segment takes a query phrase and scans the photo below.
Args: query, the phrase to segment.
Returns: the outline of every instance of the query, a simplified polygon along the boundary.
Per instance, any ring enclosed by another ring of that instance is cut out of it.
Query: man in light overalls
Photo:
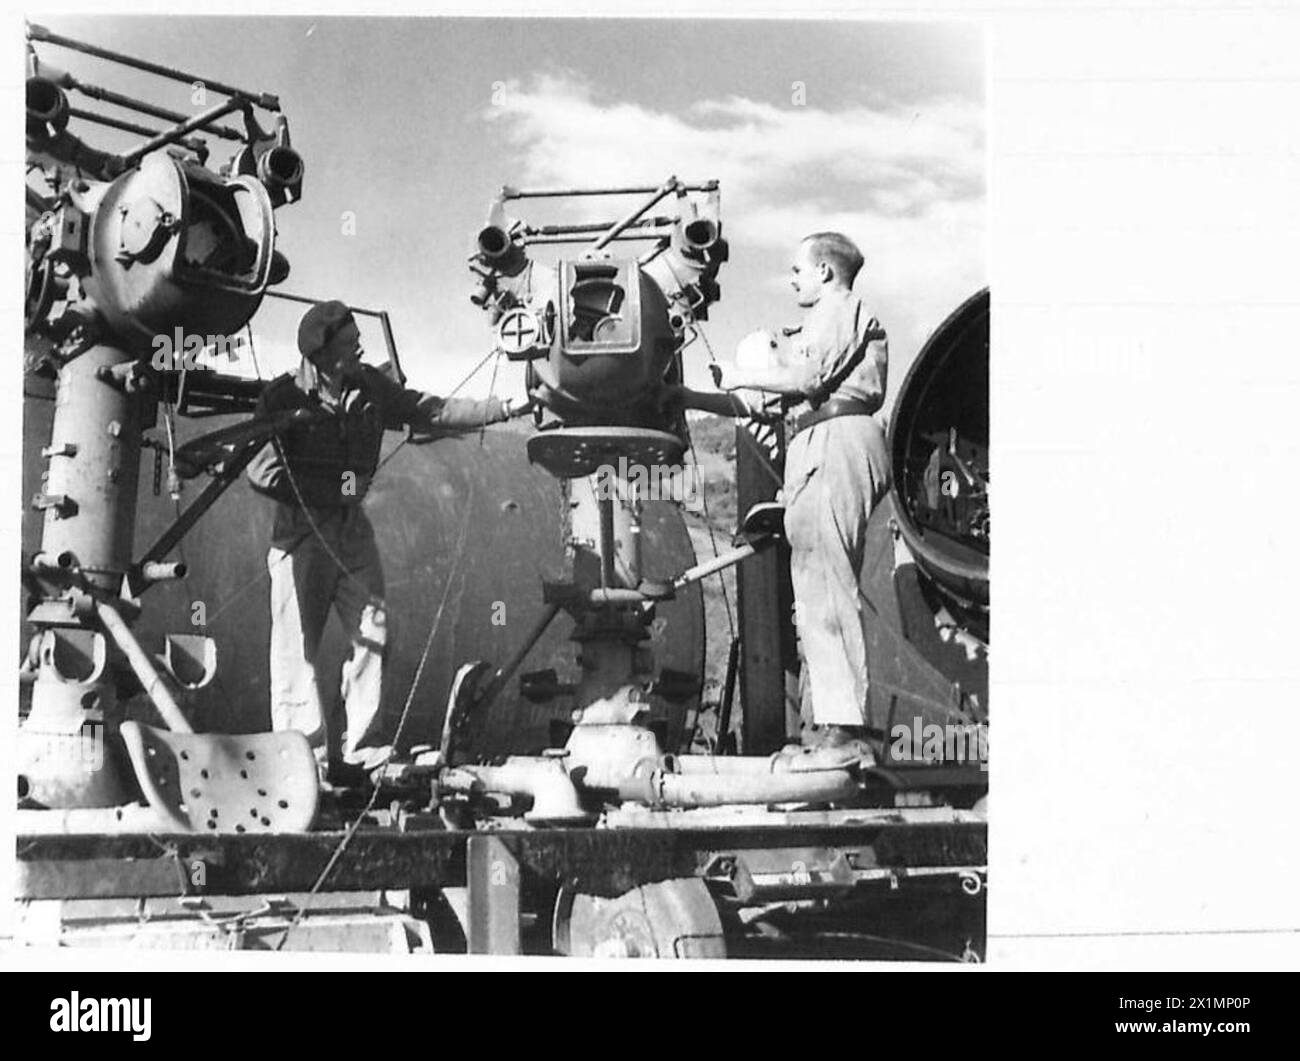
[[[790,547],[796,623],[804,665],[801,688],[806,743],[868,754],[864,743],[868,684],[866,645],[859,591],[867,521],[890,486],[890,462],[883,430],[875,415],[882,408],[886,387],[888,350],[885,329],[851,290],[864,259],[852,241],[838,233],[817,233],[801,241],[793,263],[791,282],[804,313],[801,328],[793,332],[785,350],[769,332],[755,332],[742,341],[737,353],[738,367],[715,368],[715,381],[723,390],[755,389],[779,395],[794,416],[786,457],[783,489],[785,531]]]

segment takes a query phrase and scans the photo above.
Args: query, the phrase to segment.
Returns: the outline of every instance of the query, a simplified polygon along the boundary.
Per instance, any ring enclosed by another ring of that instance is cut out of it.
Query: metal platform
[[[16,896],[23,905],[59,900],[71,911],[83,900],[131,900],[137,904],[236,896],[298,896],[301,909],[327,913],[331,894],[366,892],[408,893],[412,912],[447,902],[447,894],[464,895],[465,949],[472,953],[516,954],[524,951],[521,927],[545,918],[558,892],[610,899],[665,881],[702,880],[722,911],[811,908],[821,917],[840,903],[868,910],[899,895],[955,897],[982,937],[987,855],[987,822],[977,814],[943,808],[856,811],[622,813],[615,827],[584,829],[529,829],[510,826],[489,830],[360,828],[344,846],[342,832],[223,835],[19,835]]]

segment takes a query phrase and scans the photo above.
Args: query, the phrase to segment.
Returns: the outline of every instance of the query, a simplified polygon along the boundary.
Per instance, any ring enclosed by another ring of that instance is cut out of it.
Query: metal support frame
[[[245,99],[264,109],[278,111],[280,107],[278,98],[272,94],[251,92],[214,80],[93,45],[51,32],[44,27],[28,23],[27,38],[31,40],[69,49],[168,79],[189,84],[200,82],[208,89],[223,95]]]
[[[170,80],[203,87],[227,99],[197,115],[188,116],[100,86],[80,81],[70,74],[62,74],[56,81],[60,88],[78,91],[92,99],[174,123],[171,128],[157,132],[113,116],[69,108],[69,116],[144,136],[146,140],[124,154],[104,156],[110,166],[104,178],[108,180],[139,162],[143,157],[170,144],[179,143],[206,162],[207,146],[187,134],[202,131],[227,140],[252,143],[256,127],[252,111],[255,106],[271,112],[280,112],[279,99],[272,94],[247,91],[228,84],[56,34],[41,26],[28,23],[26,32],[29,54],[35,56],[32,43],[41,43],[78,52]],[[244,113],[247,135],[217,121],[236,110]]]
[[[183,538],[202,516],[238,478],[239,474],[247,465],[263,444],[259,441],[249,444],[236,456],[225,464],[221,475],[208,484],[200,494],[145,553],[135,566],[141,567],[146,563],[163,559]]]
[[[368,309],[348,304],[348,309],[354,314],[378,319],[381,325],[390,360],[393,365],[398,383],[405,386],[407,378],[401,366],[388,311]],[[318,304],[320,299],[288,292],[268,289],[265,296],[312,306]]]
[[[473,699],[472,710],[481,711],[493,701],[539,641],[561,610],[561,605],[556,602],[547,605],[519,647],[505,663],[495,671],[489,680]]]
[[[504,186],[499,197],[504,201],[531,198],[556,198],[651,194],[658,192],[661,186],[634,186],[603,188],[520,189]],[[694,184],[677,183],[677,187],[683,192],[709,192],[718,190],[718,181],[713,180],[702,183]]]
[[[674,177],[670,177],[664,184],[651,191],[647,199],[614,224],[601,236],[592,243],[590,250],[595,251],[602,249],[626,230],[641,220],[644,214],[664,198],[675,192],[681,193],[684,186]]]
[[[138,145],[119,157],[126,167],[133,166],[145,156],[160,148],[183,139],[190,133],[203,128],[217,119],[241,109],[247,104],[241,99],[231,99],[215,106],[159,134],[142,144]]]
[[[69,116],[134,134],[152,138],[161,135],[160,131],[126,120],[88,111],[75,107],[70,107],[68,111]],[[194,138],[184,137],[176,141],[182,146],[198,155],[206,155],[207,147],[203,141]]]
[[[82,81],[68,74],[66,86],[90,98],[174,123],[180,123],[189,119],[187,115]],[[244,134],[230,126],[212,124],[204,131],[223,139],[240,142],[244,141]],[[110,124],[111,120],[102,115],[82,114],[80,116]],[[143,132],[140,127],[129,128],[124,125],[119,127],[126,131]],[[71,116],[79,116],[75,111],[70,111]],[[157,135],[150,131],[144,135]]]
[[[341,833],[110,835],[18,835],[16,898],[25,900],[165,896],[181,894],[278,894],[311,890],[329,866],[322,891],[429,889],[462,886],[474,880],[473,859],[491,876],[495,859],[502,886],[479,893],[511,903],[515,894],[528,894],[529,882],[565,883],[586,893],[614,897],[640,885],[673,878],[708,875],[720,856],[758,849],[793,853],[817,847],[840,851],[863,881],[890,870],[901,876],[945,870],[960,872],[987,864],[987,825],[970,812],[890,810],[766,815],[768,822],[684,827],[676,815],[661,823],[604,829],[502,829],[487,833],[460,831],[401,832],[362,828],[340,852]],[[506,854],[519,866],[514,878]]]
[[[590,237],[579,234],[565,234],[567,235],[523,236],[518,240],[522,246],[582,244],[590,242]],[[635,229],[622,232],[611,238],[615,241],[664,241],[668,235],[661,230]]]
[[[170,691],[162,680],[153,662],[138,641],[114,606],[106,600],[100,599],[95,602],[96,612],[103,626],[123,653],[150,700],[155,706],[170,730],[177,733],[192,733],[193,729]]]
[[[785,677],[794,644],[791,617],[792,595],[789,589],[789,548],[783,541],[776,549],[768,549],[737,567],[738,622],[741,645],[740,682],[742,709],[742,752],[750,756],[778,750],[786,741]],[[738,512],[745,513],[757,503],[771,501],[777,494],[779,472],[773,468],[745,424],[737,425],[736,461]],[[775,424],[778,455],[784,453],[783,427]]]
[[[516,955],[522,952],[520,922],[520,866],[507,845],[497,836],[490,834],[478,834],[469,837],[467,845],[468,925],[468,952],[474,954]]]
[[[600,251],[612,242],[619,240],[664,239],[667,235],[661,218],[644,219],[644,215],[664,198],[674,193],[681,196],[691,192],[715,192],[719,188],[716,180],[694,184],[683,183],[672,175],[661,185],[606,188],[518,189],[508,186],[503,187],[499,196],[499,203],[520,199],[634,195],[646,195],[646,200],[613,223],[559,226],[548,226],[523,232],[521,241],[524,245],[578,243],[587,241],[574,237],[584,231],[596,236],[587,249],[588,253]]]
[[[520,228],[520,235],[524,237],[542,237],[600,234],[610,227],[609,222],[587,222],[585,223],[553,224],[536,226],[524,225]],[[650,217],[628,226],[629,231],[652,230],[660,230],[657,235],[665,235],[675,227],[677,221],[673,218],[661,215]]]

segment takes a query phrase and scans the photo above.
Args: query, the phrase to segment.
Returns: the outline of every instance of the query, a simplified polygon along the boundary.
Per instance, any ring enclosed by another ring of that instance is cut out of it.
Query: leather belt
[[[793,436],[817,424],[830,419],[842,416],[871,416],[875,410],[869,403],[855,398],[832,398],[816,408],[795,418]]]

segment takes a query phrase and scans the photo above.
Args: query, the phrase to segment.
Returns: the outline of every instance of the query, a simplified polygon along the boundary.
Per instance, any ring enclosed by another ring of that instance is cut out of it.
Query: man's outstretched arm
[[[376,373],[385,402],[386,426],[394,429],[409,425],[419,430],[435,434],[451,434],[476,430],[488,425],[499,423],[531,411],[531,402],[495,398],[477,399],[454,397],[445,398],[410,388],[403,388],[380,373]]]
[[[718,416],[750,418],[756,416],[756,411],[741,395],[722,392],[709,392],[699,391],[683,386],[677,386],[672,389],[671,398],[686,408],[707,412]]]

